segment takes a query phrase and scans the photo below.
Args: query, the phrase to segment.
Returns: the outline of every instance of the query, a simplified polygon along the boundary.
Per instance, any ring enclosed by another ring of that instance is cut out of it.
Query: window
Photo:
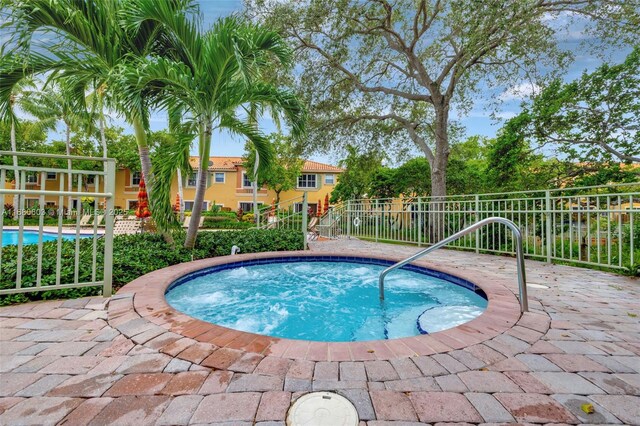
[[[197,180],[198,174],[199,173],[195,172],[188,177],[187,182],[187,186],[192,187],[198,186],[197,185]]]
[[[326,174],[325,177],[324,183],[328,185],[333,185],[334,183],[334,175],[332,174]]]
[[[243,210],[243,212],[252,212],[253,210],[253,203],[249,202],[240,202],[239,204],[239,208]]]
[[[132,172],[131,177],[131,186],[139,186],[141,178],[141,173],[139,172]]]
[[[298,188],[316,188],[316,175],[314,174],[303,174],[298,177]]]
[[[138,205],[138,201],[136,200],[127,200],[127,210],[136,210]]]
[[[184,204],[185,211],[191,211],[193,210],[194,202],[195,201],[185,201]],[[202,211],[207,211],[208,209],[208,201],[203,201],[202,207]]]
[[[46,177],[47,180],[55,180],[57,177],[57,173],[55,172],[47,172]]]
[[[249,178],[246,172],[243,172],[243,182],[242,184],[243,188],[251,188],[253,187],[253,183]]]
[[[36,184],[38,180],[37,174],[33,173],[27,173],[25,179],[25,183],[30,184]]]
[[[311,210],[312,213],[310,214],[315,215],[317,211],[317,204],[313,203],[309,203],[308,206],[308,210]],[[302,208],[303,204],[301,203],[295,203],[294,208],[295,213],[299,213],[302,212]]]
[[[216,172],[215,174],[215,178],[214,182],[217,183],[224,183],[225,181],[225,173],[223,172]]]
[[[95,183],[95,175],[89,175],[86,177],[86,181],[87,185],[94,185]]]

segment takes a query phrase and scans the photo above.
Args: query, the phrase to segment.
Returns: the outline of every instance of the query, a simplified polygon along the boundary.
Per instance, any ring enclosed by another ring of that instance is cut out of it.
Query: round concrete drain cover
[[[289,410],[286,422],[287,426],[357,426],[359,421],[356,409],[350,401],[343,397],[334,393],[328,392],[314,392],[303,396],[296,400]]]

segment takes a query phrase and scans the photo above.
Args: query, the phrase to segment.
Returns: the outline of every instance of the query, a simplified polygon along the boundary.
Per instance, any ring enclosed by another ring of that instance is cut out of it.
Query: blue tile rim
[[[319,255],[305,256],[297,256],[284,256],[252,259],[241,261],[234,261],[218,265],[203,268],[187,273],[170,283],[166,288],[165,295],[174,288],[198,277],[230,269],[250,266],[280,263],[319,262],[342,262],[362,264],[372,264],[382,266],[390,266],[398,262],[397,261],[375,258],[348,256]],[[477,285],[465,279],[450,274],[420,266],[408,264],[399,269],[401,269],[437,278],[444,280],[464,288],[473,292],[488,301],[486,293]]]

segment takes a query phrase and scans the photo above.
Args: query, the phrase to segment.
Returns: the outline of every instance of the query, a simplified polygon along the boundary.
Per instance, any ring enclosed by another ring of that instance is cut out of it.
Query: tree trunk
[[[276,194],[275,201],[275,205],[277,209],[280,202],[280,196],[282,189],[278,190],[275,190],[275,196]]]
[[[202,209],[205,193],[207,186],[207,179],[208,165],[210,150],[210,143],[212,132],[212,125],[208,123],[205,125],[201,125],[200,134],[200,163],[196,187],[196,192],[190,221],[185,242],[184,247],[188,249],[193,249],[195,245]]]
[[[101,106],[100,120],[99,121],[100,130],[101,142],[103,150],[103,158],[107,158],[107,146],[105,132],[105,125],[104,112]]]
[[[132,122],[135,135],[138,146],[141,165],[142,174],[145,180],[148,196],[151,197],[153,189],[153,177],[151,171],[151,166],[146,130],[145,130],[141,119],[133,117]]]
[[[431,161],[431,195],[429,223],[431,242],[435,243],[446,237],[445,196],[447,195],[446,190],[446,172],[449,154],[448,125],[448,116],[449,110],[448,105],[444,104],[436,107],[436,117],[434,125],[435,149],[433,161]]]
[[[17,153],[17,148],[15,128],[15,123],[12,118],[10,132],[11,146],[11,150],[15,153]],[[18,157],[13,155],[13,165],[15,169],[14,172],[15,189],[20,189],[20,180],[19,178],[20,174],[17,169],[18,165]],[[13,211],[14,219],[18,220],[19,195],[15,194],[13,198]]]
[[[73,179],[71,171],[72,169],[72,160],[67,158],[67,190],[71,192],[73,187]],[[69,124],[65,123],[66,129],[66,139],[65,141],[66,155],[71,156],[70,135],[70,128]],[[69,196],[67,209],[69,218],[71,217],[72,203],[72,196]],[[78,211],[78,215],[79,212],[81,201],[79,198],[77,201]]]

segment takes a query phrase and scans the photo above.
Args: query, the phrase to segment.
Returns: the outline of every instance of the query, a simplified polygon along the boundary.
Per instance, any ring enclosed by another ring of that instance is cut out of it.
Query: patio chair
[[[140,232],[141,228],[141,222],[138,220],[132,220],[126,219],[124,220],[120,220],[115,223],[113,233],[115,235],[132,235]]]
[[[309,223],[308,226],[308,240],[314,241],[317,240],[320,234],[318,228],[317,230],[318,221],[319,223],[319,218],[317,217],[313,217]]]
[[[89,222],[92,216],[90,215],[83,215],[80,220],[80,226],[88,226],[89,224]]]
[[[96,215],[95,223],[98,227],[103,226],[102,224],[104,217],[104,215],[98,215],[97,217]]]

